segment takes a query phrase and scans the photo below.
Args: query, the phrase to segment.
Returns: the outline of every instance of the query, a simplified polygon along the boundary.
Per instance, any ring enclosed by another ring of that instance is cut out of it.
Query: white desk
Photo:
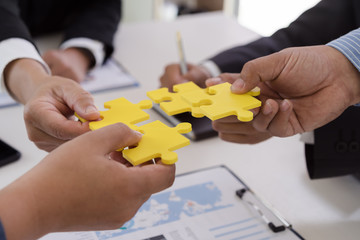
[[[294,227],[301,234],[307,239],[359,239],[360,233],[360,182],[351,176],[312,181],[308,178],[306,169],[303,145],[299,140],[299,135],[284,139],[275,138],[254,146],[228,143],[215,138],[193,143],[191,145],[177,151],[179,158],[177,165],[177,174],[210,166],[225,164],[241,178],[256,192],[271,203]],[[140,82],[141,86],[137,88],[119,90],[94,95],[96,103],[100,107],[105,101],[124,96],[133,102],[137,102],[146,98],[146,91],[155,89],[159,86],[158,79],[167,63],[179,61],[176,50],[175,37],[176,31],[181,30],[188,61],[197,63],[219,51],[235,45],[245,43],[259,37],[255,33],[237,24],[235,20],[227,18],[218,13],[212,13],[183,17],[174,22],[153,22],[121,25],[115,41],[117,46],[115,56]],[[28,170],[47,154],[39,150],[27,138],[22,115],[22,106],[0,109],[0,137],[21,151],[23,156],[18,162],[11,164],[0,169],[0,189],[8,184]],[[156,113],[149,111],[152,120],[161,119]]]

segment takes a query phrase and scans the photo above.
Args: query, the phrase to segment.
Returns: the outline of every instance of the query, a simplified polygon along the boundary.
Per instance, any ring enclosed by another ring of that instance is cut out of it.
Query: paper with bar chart
[[[173,186],[169,189],[154,195],[141,207],[135,217],[128,222],[120,229],[109,231],[68,233],[62,233],[50,234],[40,240],[60,240],[64,239],[71,240],[91,239],[92,240],[123,240],[127,239],[136,240],[209,240],[213,239],[222,240],[231,240],[242,239],[246,240],[287,239],[302,239],[288,228],[284,231],[277,233],[271,231],[258,213],[236,195],[234,191],[245,186],[226,168],[224,167],[217,167],[182,175],[177,177]]]

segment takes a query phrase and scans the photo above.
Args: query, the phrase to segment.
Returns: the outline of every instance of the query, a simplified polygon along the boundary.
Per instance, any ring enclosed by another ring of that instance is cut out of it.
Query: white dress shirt
[[[32,43],[24,39],[18,38],[11,38],[0,42],[0,63],[1,85],[1,90],[6,92],[6,88],[4,78],[4,70],[9,63],[15,60],[24,58],[33,59],[41,63],[46,71],[51,75],[51,71],[49,67],[45,62],[40,55],[38,51]],[[98,41],[86,38],[75,38],[64,42],[60,45],[60,49],[65,49],[69,48],[74,47],[84,48],[88,50],[93,54],[95,61],[95,67],[101,65],[104,60],[105,54],[104,48],[104,44]]]

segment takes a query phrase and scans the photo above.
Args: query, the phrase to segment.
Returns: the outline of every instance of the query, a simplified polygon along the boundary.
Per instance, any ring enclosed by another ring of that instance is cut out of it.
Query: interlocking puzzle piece
[[[123,154],[124,158],[134,165],[138,165],[148,161],[154,158],[161,158],[164,164],[174,164],[177,160],[177,154],[173,151],[182,147],[186,146],[190,144],[190,140],[180,134],[183,133],[187,133],[191,131],[191,123],[179,123],[176,127],[172,128],[157,120],[139,127],[136,129],[144,134],[142,138],[136,147],[123,150]]]
[[[256,108],[261,106],[261,101],[253,97],[260,94],[260,90],[256,89],[245,94],[233,94],[231,91],[231,84],[226,82],[221,84],[215,85],[208,88],[207,92],[201,91],[193,91],[186,93],[182,94],[183,99],[192,105],[192,106],[199,107],[201,112],[206,116],[212,120],[215,120],[232,115],[237,115],[238,120],[245,122],[253,120],[253,114],[250,109]]]
[[[136,104],[132,103],[124,98],[119,98],[114,100],[104,103],[104,107],[110,110],[105,111],[100,111],[101,120],[97,121],[93,121],[89,123],[89,129],[94,130],[119,122],[121,122],[133,129],[137,127],[134,124],[144,121],[150,118],[149,114],[141,109],[148,109],[152,107],[152,102],[149,100],[143,100]],[[83,122],[87,120],[82,119],[76,116]]]
[[[204,116],[200,111],[198,107],[193,106],[184,100],[181,96],[185,93],[198,90],[199,91],[206,91],[192,82],[185,82],[187,83],[178,84],[173,86],[174,92],[169,92],[167,88],[162,88],[155,90],[147,92],[147,96],[156,103],[160,103],[160,107],[163,111],[169,115],[173,115],[186,112],[191,112],[194,117],[202,117]]]

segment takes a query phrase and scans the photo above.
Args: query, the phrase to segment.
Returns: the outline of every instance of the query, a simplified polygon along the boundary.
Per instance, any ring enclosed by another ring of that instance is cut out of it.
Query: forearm
[[[264,37],[260,39],[243,46],[239,46],[220,53],[210,59],[218,65],[222,72],[240,72],[245,63],[256,58],[274,53],[289,47],[320,45],[325,44],[336,38],[342,36],[356,27],[355,21],[352,16],[355,10],[351,0],[345,0],[341,1],[335,0],[323,0],[314,7],[305,12],[297,19],[287,27],[279,30],[269,37]]]
[[[121,0],[108,0],[104,1],[93,1],[86,6],[67,29],[65,29],[64,41],[71,39],[78,38],[87,38],[98,41],[104,44],[105,58],[109,57],[112,53],[114,48],[113,43],[113,39],[118,27],[119,22],[121,17]]]
[[[49,76],[43,65],[35,60],[31,59],[19,59],[13,61],[6,66],[4,73],[5,84],[8,90],[18,101],[24,104],[27,102],[38,85],[45,81],[47,76]]]

